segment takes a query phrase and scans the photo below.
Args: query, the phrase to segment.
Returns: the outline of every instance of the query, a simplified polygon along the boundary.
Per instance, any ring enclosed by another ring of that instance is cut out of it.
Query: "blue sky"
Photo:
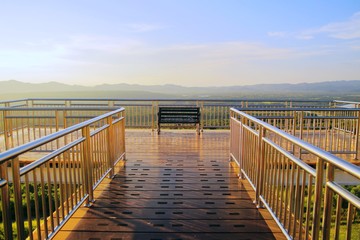
[[[95,85],[104,83],[157,84],[177,84],[187,86],[214,86],[245,85],[261,83],[291,83],[342,80],[360,80],[360,0],[342,1],[338,0],[316,1],[305,0],[301,1],[217,0],[134,0],[102,1],[98,0],[48,1],[0,1],[0,80],[14,79],[26,82],[41,82],[56,81],[70,84]]]

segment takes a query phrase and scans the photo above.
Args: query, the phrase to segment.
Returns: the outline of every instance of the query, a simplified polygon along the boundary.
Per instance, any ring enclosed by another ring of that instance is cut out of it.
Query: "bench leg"
[[[157,128],[158,136],[160,133],[160,124],[158,124]]]
[[[196,131],[199,136],[200,134],[200,124],[196,124]]]

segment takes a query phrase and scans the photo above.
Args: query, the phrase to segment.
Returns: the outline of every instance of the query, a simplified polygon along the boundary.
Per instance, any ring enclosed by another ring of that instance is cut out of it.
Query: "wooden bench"
[[[172,107],[166,106],[168,107],[159,107],[158,116],[158,135],[160,132],[160,124],[194,124],[196,125],[197,133],[200,134],[200,108],[198,107],[180,106]]]

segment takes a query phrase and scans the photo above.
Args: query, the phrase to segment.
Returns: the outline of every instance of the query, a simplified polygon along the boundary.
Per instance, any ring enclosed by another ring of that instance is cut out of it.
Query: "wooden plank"
[[[245,233],[195,233],[191,234],[185,233],[174,233],[170,235],[166,232],[160,233],[136,233],[102,232],[92,232],[90,236],[83,232],[69,231],[61,231],[58,235],[58,239],[64,239],[77,240],[81,239],[88,240],[149,240],[172,240],[176,239],[180,240],[192,240],[196,239],[217,240],[235,240],[233,239],[241,240],[258,239],[256,240],[286,239],[282,233],[259,233],[255,232]]]
[[[190,131],[183,131],[165,132],[160,136],[151,132],[132,131],[127,133],[126,145],[127,153],[127,160],[124,168],[118,167],[114,179],[105,179],[94,192],[96,202],[89,208],[83,206],[78,210],[53,239],[77,239],[98,240],[109,239],[113,240],[126,239],[285,239],[279,228],[268,212],[264,209],[258,209],[253,202],[254,193],[247,181],[237,179],[238,169],[231,166],[228,161],[229,139],[229,131],[217,131],[205,132],[201,137]]]

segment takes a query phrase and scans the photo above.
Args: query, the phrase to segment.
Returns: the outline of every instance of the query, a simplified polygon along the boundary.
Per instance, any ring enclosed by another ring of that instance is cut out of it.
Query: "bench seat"
[[[170,107],[166,106],[168,107],[159,107],[158,116],[158,133],[160,133],[160,124],[196,124],[198,134],[200,134],[200,107],[178,106],[174,107]]]

